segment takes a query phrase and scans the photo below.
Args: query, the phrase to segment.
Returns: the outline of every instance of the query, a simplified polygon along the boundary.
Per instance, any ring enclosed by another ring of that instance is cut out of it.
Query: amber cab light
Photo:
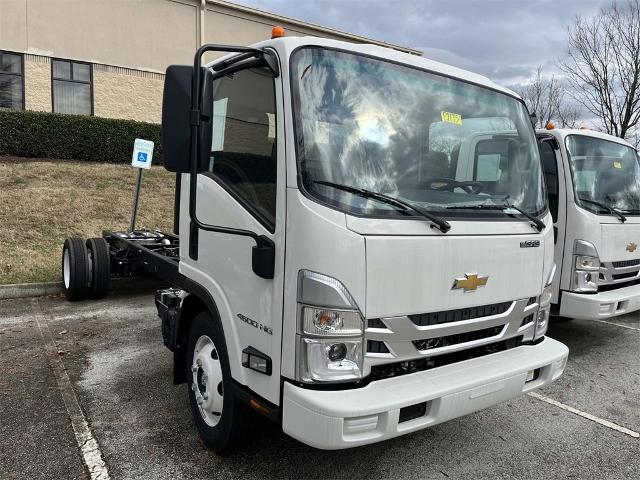
[[[272,29],[271,37],[272,39],[277,38],[284,37],[285,35],[285,31],[283,27],[279,26],[274,26]]]

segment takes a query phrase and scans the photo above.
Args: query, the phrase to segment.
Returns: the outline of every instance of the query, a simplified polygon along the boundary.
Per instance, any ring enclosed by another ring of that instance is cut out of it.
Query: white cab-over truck
[[[304,443],[323,449],[340,449],[372,443],[412,432],[502,402],[552,382],[563,373],[569,351],[565,345],[546,337],[553,275],[553,232],[535,134],[525,104],[513,93],[476,74],[389,49],[316,38],[276,38],[248,47],[205,45],[196,54],[194,66],[172,66],[167,69],[163,103],[163,155],[166,168],[178,174],[175,231],[105,232],[102,239],[67,239],[63,255],[65,287],[69,298],[102,295],[109,275],[153,274],[173,286],[155,294],[165,343],[174,353],[175,383],[186,382],[195,423],[206,444],[220,451],[236,436],[246,406],[281,423],[283,431]],[[457,169],[457,158],[472,137],[475,168]],[[203,54],[232,52],[202,67]]]
[[[569,319],[605,319],[640,310],[640,165],[637,152],[630,144],[620,138],[590,130],[559,129],[551,128],[537,131],[555,231],[555,253],[556,275],[553,285],[552,314]]]

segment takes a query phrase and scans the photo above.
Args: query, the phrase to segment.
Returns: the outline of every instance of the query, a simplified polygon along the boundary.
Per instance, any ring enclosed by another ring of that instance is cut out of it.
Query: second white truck
[[[640,310],[640,165],[637,152],[630,144],[620,138],[589,130],[556,129],[551,127],[537,132],[555,231],[555,261],[557,268],[553,289],[552,314],[566,319],[604,319]]]

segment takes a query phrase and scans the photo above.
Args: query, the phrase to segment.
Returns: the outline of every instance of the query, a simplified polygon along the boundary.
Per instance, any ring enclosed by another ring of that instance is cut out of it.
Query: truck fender
[[[181,305],[180,314],[176,328],[176,347],[174,350],[174,377],[173,381],[175,385],[187,382],[186,371],[186,347],[191,323],[194,317],[199,313],[203,311],[209,311],[215,321],[220,323],[220,327],[225,338],[225,343],[224,347],[226,351],[226,338],[218,310],[217,305],[207,290],[197,283],[187,278],[184,288],[189,293],[183,300]]]

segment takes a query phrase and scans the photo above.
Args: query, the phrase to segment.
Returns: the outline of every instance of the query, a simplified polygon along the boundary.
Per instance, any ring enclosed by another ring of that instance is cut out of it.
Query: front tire
[[[189,401],[193,417],[201,437],[206,446],[217,452],[222,452],[233,444],[240,436],[243,430],[243,417],[246,417],[245,406],[234,396],[228,357],[221,325],[207,312],[201,312],[192,320],[187,349],[187,377]]]

